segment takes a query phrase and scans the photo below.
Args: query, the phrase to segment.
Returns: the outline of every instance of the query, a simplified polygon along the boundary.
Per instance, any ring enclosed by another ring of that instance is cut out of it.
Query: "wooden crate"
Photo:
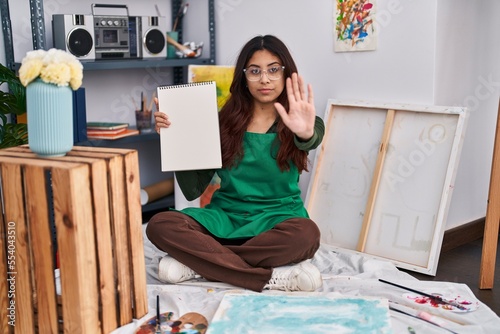
[[[68,333],[107,333],[148,313],[140,198],[138,155],[136,150],[87,147],[75,147],[65,157],[53,158],[38,157],[25,146],[0,150],[0,168],[3,215],[0,215],[0,271],[2,278],[0,282],[0,332],[32,333],[38,331],[42,333],[55,333],[61,330]],[[60,298],[56,293],[54,253],[56,249],[59,257],[61,292]],[[58,307],[58,297],[63,307]],[[8,323],[15,320],[15,327]]]

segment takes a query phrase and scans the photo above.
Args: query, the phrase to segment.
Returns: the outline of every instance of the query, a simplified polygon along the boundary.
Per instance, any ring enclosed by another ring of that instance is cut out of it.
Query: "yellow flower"
[[[19,70],[19,76],[21,83],[25,86],[29,85],[28,84],[39,76],[42,68],[43,67],[43,63],[41,59],[30,59],[32,60],[27,60]]]
[[[48,83],[52,83],[59,86],[68,86],[71,76],[70,70],[68,65],[63,63],[57,64],[48,64],[44,67],[42,69],[40,73],[40,77],[43,81]]]
[[[83,77],[83,73],[80,66],[77,65],[79,64],[72,63],[70,65],[69,63],[70,74],[71,78],[69,83],[72,89],[75,90],[79,88],[81,86]]]
[[[22,62],[19,71],[19,77],[23,85],[26,86],[34,80],[40,78],[45,82],[61,86],[70,86],[73,90],[77,90],[81,86],[83,77],[83,67],[79,60],[73,55],[65,51],[56,49],[51,49],[47,51],[43,50],[36,50],[28,52]]]

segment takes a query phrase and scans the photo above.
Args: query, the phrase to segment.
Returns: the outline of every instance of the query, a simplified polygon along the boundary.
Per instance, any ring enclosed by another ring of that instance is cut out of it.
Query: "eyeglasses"
[[[278,65],[270,67],[266,70],[263,70],[258,67],[252,66],[243,70],[246,76],[247,80],[252,81],[259,81],[262,77],[263,73],[267,73],[266,74],[269,80],[277,80],[281,78],[284,70],[286,66],[276,66]]]

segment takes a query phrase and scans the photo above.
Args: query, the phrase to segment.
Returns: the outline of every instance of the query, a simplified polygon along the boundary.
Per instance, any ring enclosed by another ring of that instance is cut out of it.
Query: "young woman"
[[[320,232],[315,223],[310,219],[301,199],[298,182],[300,173],[308,170],[308,151],[317,148],[324,136],[324,123],[315,113],[312,87],[308,84],[306,93],[303,81],[287,48],[277,37],[267,35],[254,37],[243,47],[237,60],[229,97],[219,114],[219,120],[223,167],[220,169],[176,172],[176,178],[183,193],[189,201],[201,196],[216,172],[221,180],[220,187],[213,195],[210,203],[205,208],[188,208],[158,213],[149,220],[146,232],[152,243],[168,254],[159,263],[159,278],[166,283],[178,283],[200,275],[208,280],[224,282],[252,290],[275,289],[291,291],[314,291],[323,284],[319,270],[307,260],[313,257],[320,244]],[[169,127],[168,111],[154,113],[157,132],[162,127]]]

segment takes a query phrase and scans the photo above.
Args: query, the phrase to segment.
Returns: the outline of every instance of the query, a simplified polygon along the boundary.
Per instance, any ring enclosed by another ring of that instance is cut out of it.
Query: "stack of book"
[[[87,122],[87,137],[90,139],[105,139],[112,140],[139,134],[139,130],[135,129],[130,129],[128,123],[99,122]]]

